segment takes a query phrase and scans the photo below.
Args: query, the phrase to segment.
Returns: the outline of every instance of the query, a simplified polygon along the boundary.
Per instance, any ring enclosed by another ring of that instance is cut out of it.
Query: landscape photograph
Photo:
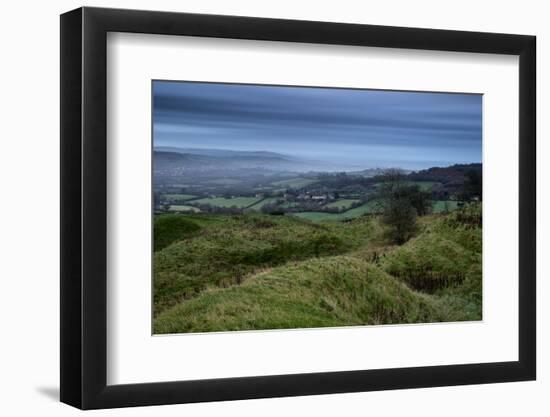
[[[192,333],[477,321],[482,320],[482,95],[476,94],[154,80],[152,84],[153,234],[153,334]]]

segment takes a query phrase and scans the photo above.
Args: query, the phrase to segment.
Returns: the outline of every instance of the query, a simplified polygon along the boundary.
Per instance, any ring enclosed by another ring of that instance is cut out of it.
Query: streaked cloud
[[[271,151],[318,159],[326,159],[343,166],[397,166],[414,169],[457,163],[480,162],[482,147],[482,95],[430,93],[300,87],[290,87],[209,83],[155,81],[153,87],[154,146],[169,146]]]

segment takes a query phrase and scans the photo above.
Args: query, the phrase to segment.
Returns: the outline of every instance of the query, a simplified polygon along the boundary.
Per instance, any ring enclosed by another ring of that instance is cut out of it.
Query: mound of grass
[[[481,228],[482,224],[482,207],[480,203],[474,204],[470,203],[447,218],[446,223],[449,225],[457,227],[457,226],[461,226],[472,229]]]
[[[192,298],[207,287],[226,287],[240,283],[245,276],[257,270],[290,262],[316,257],[323,257],[344,253],[356,247],[367,238],[368,223],[360,222],[347,228],[349,235],[335,228],[323,227],[319,225],[290,217],[277,217],[258,214],[247,214],[234,216],[224,216],[225,222],[216,223],[215,227],[205,227],[199,233],[188,239],[174,243],[155,253],[154,266],[155,312],[158,313],[182,300]],[[362,229],[361,233],[353,232]]]
[[[201,332],[239,330],[299,328],[377,324],[432,322],[447,319],[438,313],[433,300],[427,295],[416,293],[377,267],[362,260],[347,255],[313,259],[293,264],[289,264],[248,277],[240,286],[205,291],[198,297],[179,304],[161,313],[154,321],[154,333]]]
[[[482,252],[482,239],[481,216],[481,205],[470,205],[444,217],[443,219],[433,223],[433,231],[458,244],[467,250],[480,256]]]
[[[426,234],[411,240],[404,245],[385,255],[383,259],[383,267],[386,272],[401,279],[414,289],[431,293],[442,288],[458,285],[464,281],[466,273],[471,261],[469,254],[458,244],[435,234]]]
[[[433,293],[440,290],[458,287],[466,283],[472,286],[471,279],[479,284],[479,291],[481,291],[481,253],[482,243],[481,228],[471,228],[460,223],[455,220],[460,214],[456,213],[446,217],[442,220],[437,219],[425,224],[422,233],[405,244],[384,255],[381,264],[384,270],[390,274],[404,281],[411,287],[417,290]]]
[[[200,230],[200,226],[191,220],[183,216],[169,214],[171,215],[161,215],[154,218],[154,251],[158,251],[166,247],[172,243],[190,236],[194,232]]]

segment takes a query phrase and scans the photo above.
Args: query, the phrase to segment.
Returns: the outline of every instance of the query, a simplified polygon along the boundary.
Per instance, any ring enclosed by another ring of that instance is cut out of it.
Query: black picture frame
[[[82,409],[89,409],[322,394],[532,380],[536,378],[536,123],[536,38],[531,36],[364,25],[225,16],[96,8],[84,7],[61,15],[61,364],[61,401]],[[276,41],[518,55],[519,62],[519,361],[505,362],[265,376],[107,386],[107,287],[106,283],[107,233],[107,182],[106,41],[108,32],[120,32]]]

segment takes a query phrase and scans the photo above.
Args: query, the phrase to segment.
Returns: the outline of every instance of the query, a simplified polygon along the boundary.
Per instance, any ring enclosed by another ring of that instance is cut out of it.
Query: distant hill
[[[280,172],[316,172],[333,171],[334,167],[324,162],[268,151],[238,151],[218,149],[182,148],[161,146],[154,148],[154,160],[156,175],[170,175],[175,174],[164,171],[178,169],[188,172],[200,168],[201,173],[209,175],[214,171],[219,172],[222,176],[224,172],[231,171],[231,175],[240,174],[235,172],[239,170],[256,170]]]
[[[374,178],[384,174],[389,169],[383,168],[369,168],[361,170],[350,170],[343,166],[334,165],[326,162],[309,159],[268,151],[240,151],[221,149],[184,148],[160,146],[154,148],[154,167],[156,176],[168,176],[173,177],[184,174],[190,174],[209,177],[217,175],[245,176],[251,175],[253,171],[261,172],[324,173],[346,172],[350,176],[369,178]],[[419,171],[399,170],[412,181],[429,181],[436,182],[446,185],[456,184],[458,186],[464,183],[465,174],[470,171],[482,172],[482,164],[464,164],[445,167],[434,167]]]
[[[271,158],[279,160],[293,160],[297,159],[290,156],[274,152],[264,151],[238,151],[222,149],[191,148],[184,148],[174,147],[161,146],[155,147],[155,151],[162,152],[197,155],[214,157],[225,158],[248,158],[246,159],[255,158]]]
[[[454,196],[460,198],[482,197],[482,163],[474,163],[472,164],[458,164],[446,167],[433,167],[428,169],[410,173],[406,178],[412,181],[416,181],[431,182],[438,185],[434,185],[431,190],[434,198],[446,199],[450,196]],[[476,183],[472,183],[472,178],[477,178]],[[467,181],[470,181],[466,187]]]
[[[155,149],[154,154],[154,164],[155,172],[160,175],[170,175],[170,171],[199,171],[203,172],[214,171],[220,172],[227,171],[231,171],[255,169],[280,170],[285,171],[298,169],[303,165],[302,161],[274,153],[264,152],[249,152],[215,151],[202,153],[198,152],[168,151]]]
[[[458,164],[446,167],[434,167],[427,169],[410,173],[407,177],[411,180],[418,181],[430,181],[439,182],[443,184],[453,183],[462,184],[464,181],[465,176],[468,172],[473,171],[482,176],[482,163],[473,163],[471,164]]]
[[[171,152],[161,152],[155,151],[154,154],[155,164],[158,164],[160,168],[164,165],[174,165],[179,166],[182,164],[191,164],[199,162],[203,163],[208,162],[212,162],[213,158],[201,155],[197,155],[181,153]]]
[[[412,171],[398,168],[369,168],[359,171],[352,171],[347,174],[351,175],[355,175],[365,177],[373,177],[383,175],[387,172],[390,171],[398,171],[404,175],[411,173],[411,172]]]

